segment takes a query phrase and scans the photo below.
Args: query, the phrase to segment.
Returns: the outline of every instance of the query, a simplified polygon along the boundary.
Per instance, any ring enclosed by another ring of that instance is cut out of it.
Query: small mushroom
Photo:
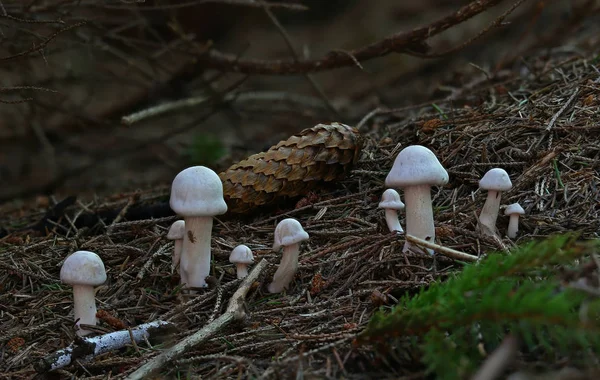
[[[253,254],[249,247],[243,244],[235,247],[232,251],[230,255],[229,260],[231,263],[236,265],[236,271],[238,279],[242,279],[248,275],[248,265],[253,263],[254,259]]]
[[[404,209],[405,207],[404,203],[400,200],[400,195],[396,190],[392,189],[388,189],[382,194],[382,199],[378,206],[381,208],[385,209],[385,213],[386,223],[391,233],[395,231],[400,233],[404,232],[401,226],[399,221],[398,212]]]
[[[180,261],[180,257],[182,248],[183,240],[185,233],[185,222],[182,220],[178,220],[173,223],[170,228],[168,232],[166,237],[170,240],[174,240],[174,249],[173,253],[172,262],[171,272],[177,270],[178,274],[180,271],[179,267]]]
[[[94,287],[103,284],[107,278],[104,265],[100,257],[95,253],[88,251],[76,251],[65,259],[60,272],[60,278],[62,282],[72,285],[74,298],[74,318],[78,327],[82,324],[92,325],[96,325],[97,321],[96,316],[97,308],[96,310]],[[80,336],[88,335],[91,331],[79,328],[76,333]]]
[[[483,234],[490,236],[498,236],[496,224],[501,198],[501,192],[512,189],[512,183],[508,174],[506,171],[500,168],[493,168],[486,173],[479,182],[479,189],[488,190],[487,198],[479,217],[480,229]]]
[[[298,259],[300,242],[310,239],[308,233],[304,230],[299,222],[291,217],[280,221],[275,230],[274,239],[273,250],[278,250],[283,246],[283,252],[282,259],[278,268],[274,275],[272,283],[268,287],[269,293],[280,293],[286,288],[293,279],[298,267]]]
[[[203,166],[194,166],[181,171],[173,180],[171,191],[170,206],[175,213],[184,217],[185,229],[180,261],[180,270],[182,283],[186,282],[188,287],[200,288],[207,287],[205,279],[210,274],[211,254],[211,236],[214,216],[224,214],[227,210],[227,206],[223,198],[223,185],[217,174],[212,170]]]
[[[435,230],[431,197],[431,186],[440,186],[446,184],[449,179],[448,174],[432,151],[422,145],[413,145],[405,148],[399,153],[385,181],[386,187],[403,188],[406,207],[406,234],[431,242],[435,241]],[[406,241],[402,252],[415,249],[410,242]],[[434,254],[432,249],[424,249],[427,253]]]
[[[516,238],[518,232],[519,220],[520,215],[525,215],[525,210],[521,207],[519,203],[514,203],[507,206],[505,210],[505,215],[509,216],[509,222],[507,232],[507,236],[512,239]]]

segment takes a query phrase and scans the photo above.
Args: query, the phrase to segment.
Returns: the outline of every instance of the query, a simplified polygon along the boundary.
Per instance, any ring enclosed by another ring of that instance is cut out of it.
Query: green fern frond
[[[556,266],[566,266],[590,254],[599,246],[598,242],[577,242],[575,235],[564,235],[550,238],[541,242],[526,244],[515,251],[512,255],[492,254],[478,264],[467,266],[459,275],[444,282],[436,282],[415,296],[404,296],[391,312],[380,311],[373,316],[367,328],[359,338],[360,342],[386,342],[390,338],[419,337],[422,360],[425,366],[440,378],[448,379],[463,378],[473,371],[484,358],[480,345],[495,347],[509,331],[520,337],[527,347],[534,348],[541,353],[567,354],[573,350],[585,350],[600,351],[600,300],[588,300],[588,296],[580,291],[564,287],[554,276]],[[584,304],[587,317],[582,319],[581,311]]]

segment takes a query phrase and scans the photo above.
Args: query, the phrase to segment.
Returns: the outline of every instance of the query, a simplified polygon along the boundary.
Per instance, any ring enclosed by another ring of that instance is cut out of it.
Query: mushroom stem
[[[247,264],[239,263],[237,265],[236,263],[237,272],[236,270],[237,276],[237,278],[240,279],[245,278],[248,274],[248,266]]]
[[[289,245],[284,245],[283,250],[282,259],[278,268],[274,275],[272,283],[268,287],[268,291],[271,293],[281,293],[289,284],[293,279],[298,267],[298,259],[300,243],[297,243]]]
[[[406,229],[405,233],[430,242],[435,242],[435,230],[431,197],[430,186],[427,185],[406,186],[404,190],[405,195]],[[426,252],[433,255],[434,251],[428,248],[425,249],[416,247],[407,240],[404,245],[403,252],[411,250],[417,250]]]
[[[183,239],[176,239],[174,242],[174,249],[172,261],[172,268],[171,272],[175,271],[176,270],[179,274],[180,270],[180,264],[181,254],[183,243]]]
[[[75,284],[73,286],[74,308],[74,316],[77,327],[81,324],[96,325],[97,321],[96,316],[97,309],[96,308],[94,286],[90,285],[81,285]],[[83,336],[90,334],[92,331],[79,328],[76,335]]]
[[[400,224],[397,210],[387,208],[389,209],[385,209],[385,216],[388,228],[389,228],[390,232],[396,231],[400,233],[403,233],[404,231]]]
[[[487,198],[479,217],[480,224],[484,227],[483,232],[489,235],[496,235],[496,221],[498,216],[501,199],[501,192],[493,190],[488,190]]]
[[[186,231],[183,240],[180,263],[181,283],[187,283],[186,287],[194,287],[196,288],[207,287],[205,279],[210,274],[211,254],[211,236],[213,221],[212,216],[198,216],[194,217],[185,217],[185,227]]]
[[[519,228],[519,219],[520,215],[516,213],[515,214],[511,214],[509,218],[509,222],[507,232],[507,236],[512,239],[516,238]]]

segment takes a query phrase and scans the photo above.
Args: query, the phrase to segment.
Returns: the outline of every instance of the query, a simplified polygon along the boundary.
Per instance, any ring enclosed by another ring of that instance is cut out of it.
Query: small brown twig
[[[6,61],[15,59],[23,57],[28,55],[34,52],[38,52],[43,50],[47,45],[55,39],[61,34],[76,28],[87,24],[87,22],[83,21],[65,27],[57,31],[45,39],[39,44],[35,44],[30,48],[21,52],[4,57],[0,57],[0,61]]]
[[[126,378],[128,380],[142,379],[147,377],[164,366],[168,362],[177,358],[194,347],[206,341],[215,334],[223,329],[234,321],[243,319],[245,315],[244,304],[245,297],[253,283],[259,278],[263,270],[267,267],[268,263],[265,258],[257,264],[243,281],[238,289],[231,298],[225,313],[212,322],[206,325],[201,329],[149,361]]]

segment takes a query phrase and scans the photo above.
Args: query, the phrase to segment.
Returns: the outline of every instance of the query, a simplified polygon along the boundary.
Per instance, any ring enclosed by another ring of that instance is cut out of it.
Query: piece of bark
[[[268,151],[255,154],[232,166],[227,170],[219,174],[224,186],[224,198],[231,213],[244,213],[258,207],[272,204],[283,198],[292,198],[305,194],[323,183],[339,180],[344,177],[358,160],[361,152],[363,140],[358,131],[352,127],[339,123],[319,124],[312,128],[304,130],[272,147]]]

